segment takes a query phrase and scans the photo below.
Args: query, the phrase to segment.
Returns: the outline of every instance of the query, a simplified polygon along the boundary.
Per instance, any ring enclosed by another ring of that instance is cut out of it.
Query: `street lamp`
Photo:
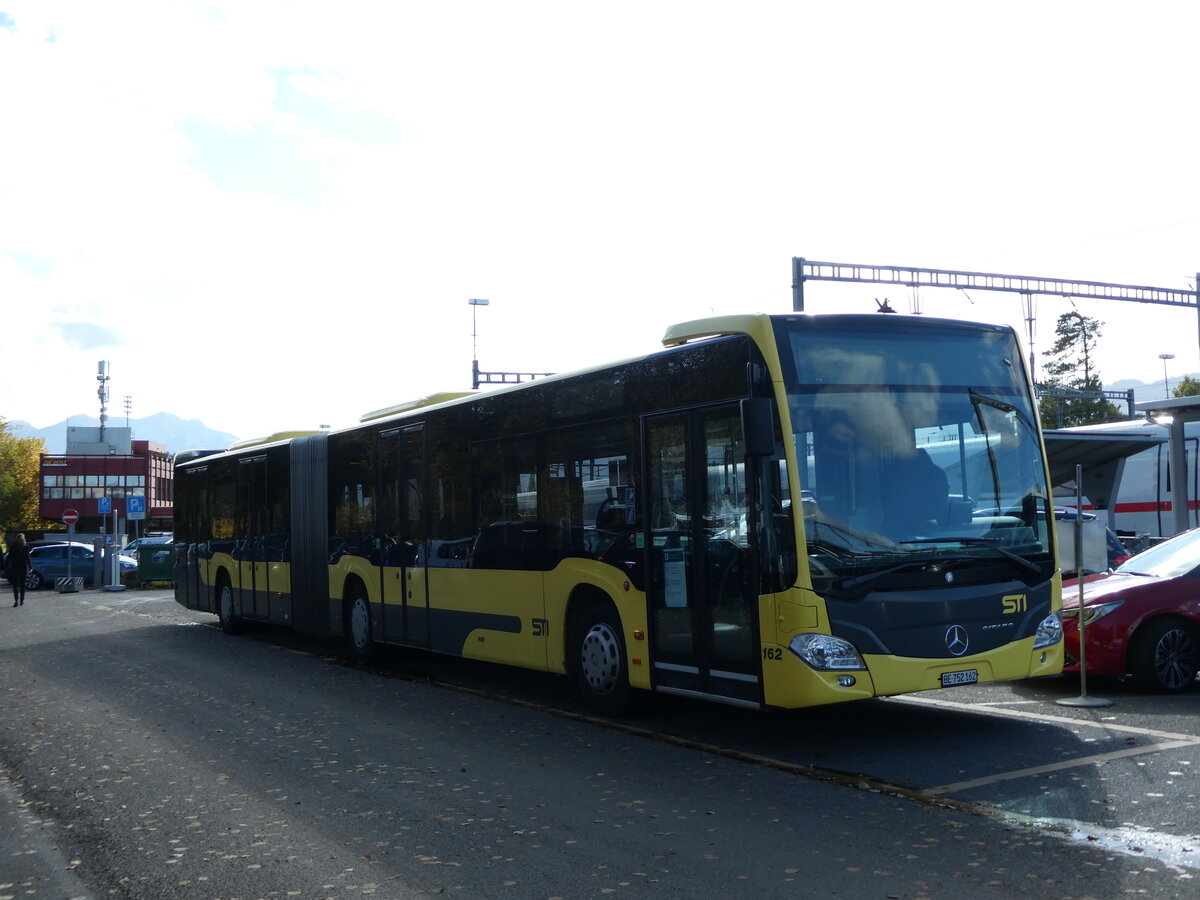
[[[1169,399],[1170,396],[1168,384],[1167,367],[1167,361],[1175,358],[1174,354],[1164,353],[1159,355],[1159,358],[1163,361],[1164,379],[1164,390],[1165,398]]]
[[[477,341],[476,316],[478,307],[489,305],[489,299],[474,298],[467,300],[472,309],[472,328],[473,350],[472,373],[472,389],[475,390],[479,388],[479,368],[477,356]]]

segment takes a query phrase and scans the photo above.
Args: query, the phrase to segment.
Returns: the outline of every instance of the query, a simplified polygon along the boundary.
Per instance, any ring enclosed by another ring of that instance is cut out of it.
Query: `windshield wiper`
[[[906,562],[873,571],[859,576],[839,579],[832,585],[837,591],[854,590],[888,575],[917,566],[924,568],[938,562],[930,559],[919,559]],[[980,544],[1040,576],[1042,570],[1033,562],[998,546],[991,539],[972,537],[950,537],[906,540],[903,544],[938,543],[954,541],[966,544]]]
[[[852,527],[832,523],[826,520],[813,518],[812,522],[814,530],[813,541],[825,547],[835,547],[858,556],[869,556],[894,552],[897,548],[894,543],[886,544],[878,540],[881,536],[861,531]],[[821,528],[826,529],[839,539],[838,543],[818,540],[816,530]]]
[[[903,542],[912,544],[929,543],[957,542],[967,544],[983,545],[1023,567],[1040,575],[1042,570],[1037,564],[1026,558],[998,546],[995,539],[984,538],[976,536],[957,536],[953,537],[945,537],[907,540]]]
[[[1034,431],[1033,424],[1025,413],[1017,407],[1005,401],[981,393],[973,388],[969,388],[967,392],[970,400],[977,408],[980,404],[989,406],[1006,414],[1014,414],[1029,428]],[[984,433],[987,433],[986,424],[982,423],[984,428]]]

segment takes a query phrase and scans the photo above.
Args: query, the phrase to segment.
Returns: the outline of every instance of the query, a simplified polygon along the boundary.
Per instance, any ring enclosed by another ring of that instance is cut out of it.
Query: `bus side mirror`
[[[741,400],[741,414],[743,434],[745,439],[745,454],[750,457],[772,456],[775,451],[774,424],[774,404],[769,398],[748,398]]]

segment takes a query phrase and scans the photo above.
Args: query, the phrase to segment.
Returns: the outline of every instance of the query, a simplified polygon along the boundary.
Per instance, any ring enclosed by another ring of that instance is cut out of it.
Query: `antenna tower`
[[[109,398],[110,365],[108,361],[102,359],[98,364],[97,380],[99,384],[97,393],[100,401],[100,442],[103,443],[105,439],[105,431],[107,419],[107,405]]]

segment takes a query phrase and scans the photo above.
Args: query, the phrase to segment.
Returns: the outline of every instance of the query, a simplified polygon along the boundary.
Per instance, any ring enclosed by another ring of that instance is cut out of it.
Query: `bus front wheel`
[[[621,713],[628,704],[631,692],[629,684],[627,659],[618,616],[611,604],[597,601],[590,604],[585,610],[576,633],[575,675],[582,697],[589,707],[608,716]]]

